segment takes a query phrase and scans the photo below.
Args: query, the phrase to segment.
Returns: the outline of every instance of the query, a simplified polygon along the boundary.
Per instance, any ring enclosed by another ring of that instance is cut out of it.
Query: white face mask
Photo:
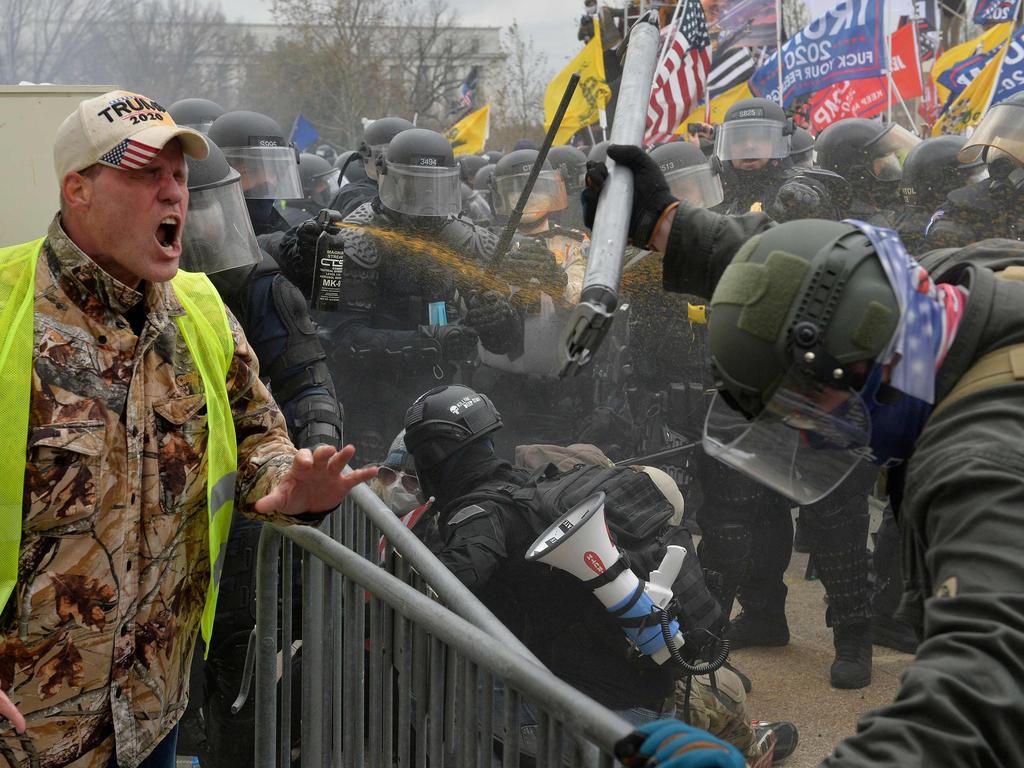
[[[401,517],[407,514],[423,503],[417,494],[411,494],[404,490],[398,482],[390,486],[386,486],[381,493],[381,497],[383,501],[397,516]]]

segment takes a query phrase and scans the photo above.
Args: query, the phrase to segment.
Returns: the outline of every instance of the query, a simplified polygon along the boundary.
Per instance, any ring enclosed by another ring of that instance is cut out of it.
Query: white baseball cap
[[[81,102],[73,113],[66,118],[58,129],[54,146],[54,164],[58,180],[62,180],[68,172],[82,170],[98,162],[113,168],[132,169],[145,167],[171,139],[178,138],[185,154],[198,160],[207,158],[208,148],[205,137],[197,131],[176,124],[165,108],[152,99],[129,91],[117,90]]]

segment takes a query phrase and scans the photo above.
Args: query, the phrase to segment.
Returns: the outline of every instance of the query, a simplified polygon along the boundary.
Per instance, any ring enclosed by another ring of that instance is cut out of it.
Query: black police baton
[[[561,376],[575,375],[588,363],[611,326],[617,305],[623,267],[623,256],[627,241],[633,191],[633,176],[630,170],[609,160],[609,177],[602,189],[595,216],[585,277],[579,301],[562,332],[559,352]],[[641,145],[644,136],[646,117],[659,49],[659,27],[656,12],[648,11],[629,30],[625,59],[611,135],[613,144]]]
[[[538,156],[531,170],[526,183],[495,248],[491,269],[497,268],[507,252],[540,172],[580,79],[579,73],[573,73],[570,77],[560,103],[538,152]]]

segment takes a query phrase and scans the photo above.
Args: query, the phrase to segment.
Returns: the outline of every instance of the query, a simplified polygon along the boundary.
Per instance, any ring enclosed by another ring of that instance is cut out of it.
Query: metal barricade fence
[[[366,487],[360,486],[321,528],[264,526],[257,561],[257,620],[255,632],[256,768],[289,767],[293,760],[293,662],[292,558],[302,552],[301,729],[297,749],[301,768],[344,768],[511,767],[527,762],[537,766],[612,766],[614,744],[633,730],[628,722],[551,674]],[[388,543],[381,556],[378,544],[383,533]]]

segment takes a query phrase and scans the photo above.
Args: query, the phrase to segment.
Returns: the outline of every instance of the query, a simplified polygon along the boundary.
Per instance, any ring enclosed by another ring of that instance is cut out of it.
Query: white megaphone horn
[[[610,537],[604,514],[605,493],[599,492],[576,505],[544,531],[530,546],[525,555],[527,560],[541,562],[568,572],[589,586],[593,593],[613,616],[636,648],[660,665],[674,657],[666,642],[660,619],[672,597],[671,586],[679,571],[686,553],[685,548],[671,544],[658,569],[651,574],[649,581],[645,582],[632,572]],[[677,650],[682,647],[683,641],[677,621],[671,620],[669,635]]]

